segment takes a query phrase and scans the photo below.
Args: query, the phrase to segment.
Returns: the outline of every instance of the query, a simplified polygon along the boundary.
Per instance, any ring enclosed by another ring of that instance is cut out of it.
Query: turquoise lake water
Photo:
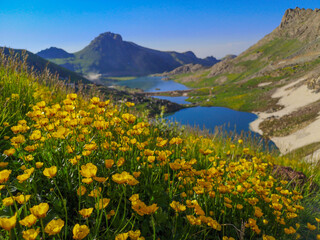
[[[162,77],[151,77],[148,76],[144,77],[140,77],[135,79],[123,81],[120,81],[114,84],[121,86],[126,86],[130,88],[137,88],[141,89],[146,92],[160,92],[164,91],[181,90],[186,90],[190,89],[188,88],[182,84],[174,82],[175,81],[169,80],[162,80]]]
[[[185,100],[189,97],[180,96],[176,97],[162,96],[154,96],[154,98],[161,99],[170,100],[168,101],[174,102],[180,104],[189,104],[191,103]]]
[[[172,121],[176,121],[184,125],[188,125],[198,127],[201,129],[207,129],[213,131],[217,126],[221,126],[227,131],[235,131],[239,134],[243,131],[247,132],[250,131],[249,127],[249,123],[257,119],[257,116],[254,114],[246,112],[242,112],[222,107],[199,107],[186,108],[178,111],[172,114],[167,115],[165,118]]]
[[[183,125],[188,125],[205,129],[212,133],[215,131],[216,127],[220,127],[224,131],[247,135],[249,134],[259,139],[263,142],[262,137],[257,133],[251,132],[248,125],[258,117],[254,113],[236,111],[228,108],[220,107],[202,107],[198,106],[196,107],[186,108],[170,114],[165,117],[168,120],[177,122]],[[146,92],[166,91],[181,90],[187,90],[188,88],[182,84],[171,81],[167,81],[161,80],[161,77],[142,77],[136,79],[118,82],[118,85],[123,85],[132,88],[138,88],[142,89]],[[190,103],[186,101],[187,97],[178,97],[156,96],[154,98],[164,99],[181,104],[185,104]],[[268,147],[275,147],[274,143],[270,142]]]

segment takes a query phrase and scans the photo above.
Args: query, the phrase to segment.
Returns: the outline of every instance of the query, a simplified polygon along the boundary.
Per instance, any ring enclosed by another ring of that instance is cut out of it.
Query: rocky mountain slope
[[[238,110],[259,112],[259,119],[252,125],[253,129],[270,137],[277,143],[283,153],[303,148],[308,148],[316,146],[320,147],[320,134],[316,136],[317,128],[307,128],[316,124],[320,125],[319,119],[320,105],[320,13],[320,9],[306,9],[294,8],[286,11],[278,27],[255,44],[235,58],[227,58],[207,69],[203,69],[187,74],[177,74],[170,77],[187,85],[198,89],[191,93],[190,101],[201,105],[222,106],[230,107]]]
[[[194,53],[190,51],[182,53],[172,51],[164,52],[143,47],[131,42],[124,41],[120,35],[109,32],[106,32],[93,39],[90,44],[80,51],[75,53],[71,56],[63,56],[69,53],[65,52],[63,53],[55,48],[53,48],[39,52],[38,55],[44,56],[53,62],[71,70],[85,75],[92,74],[101,74],[104,76],[138,76],[164,72],[165,71],[170,71],[185,64],[200,64],[206,66],[213,66],[218,60],[213,57],[208,57],[204,59],[197,58]]]

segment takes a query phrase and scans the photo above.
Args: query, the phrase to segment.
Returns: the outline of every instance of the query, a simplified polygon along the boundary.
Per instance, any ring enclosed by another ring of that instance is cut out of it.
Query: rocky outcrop
[[[320,75],[316,75],[318,76],[314,76],[310,78],[307,82],[307,84],[308,88],[314,90],[316,92],[320,92]]]
[[[221,59],[219,60],[221,61],[229,59],[229,60],[232,59],[236,58],[238,56],[233,54],[229,54],[227,55]]]
[[[254,65],[256,72],[252,72],[246,79],[250,79],[256,77],[261,77],[266,75],[279,76],[279,74],[274,74],[276,70],[295,64],[302,64],[309,61],[312,61],[320,55],[320,9],[310,9],[296,8],[286,10],[286,11],[279,26],[273,31],[248,49],[235,58],[230,60],[220,62],[212,67],[208,77],[212,77],[223,74],[240,73],[250,69],[250,62],[257,61]],[[274,53],[272,48],[277,49]]]
[[[193,73],[197,72],[197,71],[206,69],[207,68],[199,64],[187,64],[182,66],[181,66],[169,72],[165,72],[162,74],[160,75],[167,76],[177,75],[180,74]]]
[[[274,165],[272,173],[273,176],[282,180],[285,180],[289,182],[294,187],[298,185],[298,186],[302,186],[303,185],[307,182],[307,178],[305,174],[301,172],[297,171],[294,171],[291,167],[287,167],[276,165]]]
[[[285,13],[279,26],[279,27],[274,30],[273,34],[280,37],[291,38],[297,39],[301,41],[306,41],[304,40],[313,41],[319,39],[320,25],[320,9],[311,10],[313,9],[307,9],[301,8],[297,8],[293,9],[288,9]]]
[[[209,78],[212,77],[222,74],[227,73],[237,73],[245,70],[245,68],[241,66],[236,66],[234,63],[235,58],[227,58],[222,61],[216,64],[210,68],[210,72],[207,77]]]

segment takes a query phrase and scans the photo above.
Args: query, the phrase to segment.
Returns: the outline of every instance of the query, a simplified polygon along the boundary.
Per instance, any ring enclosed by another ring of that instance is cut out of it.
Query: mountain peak
[[[41,57],[47,59],[62,58],[66,58],[73,57],[73,54],[69,53],[64,50],[60,48],[55,47],[51,47],[36,53],[36,54]]]
[[[140,76],[169,71],[182,65],[191,63],[196,64],[201,64],[205,66],[211,66],[219,61],[212,57],[204,59],[197,58],[195,54],[190,51],[183,53],[172,51],[165,52],[143,47],[131,42],[123,41],[121,35],[110,32],[105,32],[95,38],[83,49],[75,53],[73,59],[60,60],[55,62],[69,69],[78,71],[80,73],[86,74],[95,73],[102,74],[105,76]]]
[[[108,40],[123,41],[122,38],[120,34],[116,34],[111,32],[106,32],[101,34],[97,37],[96,38],[96,39],[101,40]]]
[[[302,41],[307,40],[316,40],[319,35],[320,31],[320,10],[316,8],[315,10],[300,8],[296,7],[295,9],[287,9],[278,28],[275,29],[274,33],[279,37],[294,38]]]

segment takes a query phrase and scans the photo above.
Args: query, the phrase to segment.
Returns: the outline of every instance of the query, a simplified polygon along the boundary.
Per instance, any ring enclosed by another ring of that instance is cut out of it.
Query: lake
[[[180,104],[189,104],[191,103],[185,100],[189,97],[180,96],[176,97],[164,96],[153,96],[153,98],[162,99],[166,100]]]
[[[141,89],[146,92],[161,92],[165,91],[182,90],[186,90],[190,89],[188,88],[182,84],[174,82],[175,81],[169,80],[162,80],[162,77],[151,77],[148,76],[144,77],[140,77],[135,79],[123,81],[119,81],[113,84],[115,84],[121,86],[126,86],[130,88],[137,88]]]
[[[202,107],[198,106],[183,109],[165,116],[166,120],[175,121],[183,125],[188,125],[198,127],[201,129],[205,129],[212,133],[214,132],[216,127],[222,127],[223,130],[229,132],[231,131],[239,134],[243,133],[250,134],[262,141],[262,137],[257,133],[250,131],[249,124],[257,118],[257,115],[247,112],[243,112],[221,107]],[[117,85],[126,86],[130,88],[140,88],[147,92],[165,91],[182,90],[187,90],[187,87],[179,83],[169,80],[161,80],[163,77],[141,77],[131,80],[118,82]],[[182,97],[154,96],[154,98],[164,99],[181,104],[189,104],[186,100],[189,97]],[[276,148],[273,142],[269,142],[269,147]]]
[[[172,114],[167,115],[165,118],[171,121],[176,121],[184,125],[188,125],[198,127],[201,129],[205,129],[210,130],[210,133],[214,131],[215,127],[219,126],[223,126],[226,131],[236,131],[239,135],[243,131],[247,132],[250,131],[249,127],[249,123],[257,119],[257,115],[252,113],[236,111],[228,108],[220,107],[202,107],[198,106],[196,107],[188,108],[180,110]]]

